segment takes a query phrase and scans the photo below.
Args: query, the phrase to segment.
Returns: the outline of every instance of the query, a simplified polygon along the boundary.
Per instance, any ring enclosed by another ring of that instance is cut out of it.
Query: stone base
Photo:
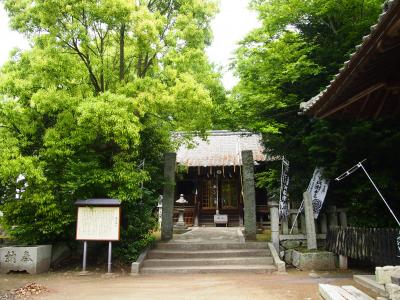
[[[173,233],[176,234],[181,234],[191,231],[191,229],[183,227],[174,227],[173,229]]]
[[[31,274],[36,274],[44,272],[47,272],[50,266],[51,259],[52,245],[41,245],[37,246],[13,246],[0,248],[0,273],[7,273],[11,271],[25,271]]]
[[[293,249],[292,254],[291,260],[292,265],[296,267],[301,270],[308,270],[323,271],[334,270],[336,269],[335,260],[335,255],[331,252],[323,251],[319,252],[315,252],[303,253]],[[286,254],[285,259],[286,261]]]

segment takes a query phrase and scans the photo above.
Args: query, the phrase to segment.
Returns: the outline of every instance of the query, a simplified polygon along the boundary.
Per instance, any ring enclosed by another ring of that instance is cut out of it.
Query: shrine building
[[[176,171],[175,200],[182,195],[188,202],[185,206],[184,219],[187,226],[215,226],[219,225],[230,226],[244,226],[243,179],[242,151],[248,150],[252,151],[255,173],[265,169],[266,157],[261,135],[248,132],[235,132],[221,130],[217,131],[209,131],[206,140],[196,136],[190,146],[182,145],[176,153],[177,173]],[[257,226],[267,222],[267,191],[255,188],[255,201]],[[215,224],[214,219],[215,214],[227,215],[227,224]],[[174,224],[177,220],[178,216],[176,208],[183,206],[175,202],[174,217]]]

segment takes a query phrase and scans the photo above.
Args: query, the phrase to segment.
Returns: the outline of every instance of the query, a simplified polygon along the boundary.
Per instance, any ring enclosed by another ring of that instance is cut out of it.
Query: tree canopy
[[[148,0],[130,1],[122,0],[78,1],[65,0],[49,1],[3,1],[10,18],[12,27],[28,37],[32,47],[26,51],[15,51],[0,72],[0,158],[1,187],[5,195],[1,200],[1,208],[5,213],[7,231],[22,242],[48,242],[73,236],[74,200],[92,197],[115,197],[123,201],[124,225],[122,251],[125,256],[134,255],[138,248],[130,242],[143,239],[154,226],[152,210],[160,192],[161,166],[165,152],[175,147],[170,136],[171,131],[181,130],[203,134],[212,124],[213,103],[225,97],[219,75],[209,63],[204,50],[211,40],[210,21],[218,9],[214,1],[186,0]],[[15,182],[21,173],[27,185],[21,199],[15,199],[15,188],[23,182]],[[137,168],[144,161],[144,168]]]
[[[394,120],[317,120],[310,117],[298,115],[300,102],[307,101],[324,89],[332,78],[361,41],[362,36],[368,34],[372,25],[376,23],[383,4],[383,0],[253,0],[250,6],[259,13],[261,26],[249,33],[241,43],[237,51],[233,67],[240,80],[221,110],[225,112],[220,121],[222,125],[234,128],[244,128],[263,133],[266,148],[270,155],[276,157],[284,155],[291,163],[289,188],[292,202],[298,205],[316,166],[325,167],[325,176],[332,179],[363,159],[367,158],[367,168],[370,167],[374,177],[393,205],[400,194],[396,183],[399,176],[396,171],[399,160],[390,153],[392,148],[398,146],[400,140],[398,134],[399,124]],[[393,224],[391,218],[381,218],[381,212],[386,209],[363,173],[358,173],[340,183],[331,182],[327,203],[349,208],[352,224],[365,225],[384,225]],[[280,165],[276,162],[270,164],[268,171],[258,175],[258,186],[267,187],[270,192],[279,190]]]

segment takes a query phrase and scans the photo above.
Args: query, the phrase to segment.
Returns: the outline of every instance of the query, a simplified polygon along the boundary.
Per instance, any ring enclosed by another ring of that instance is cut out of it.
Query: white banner
[[[288,188],[289,182],[289,161],[287,161],[283,156],[282,161],[281,182],[280,196],[279,207],[279,215],[282,220],[282,218],[286,219],[288,217],[289,213],[289,206],[288,208],[289,200]]]
[[[319,168],[317,167],[314,171],[313,176],[310,182],[307,191],[311,192],[313,206],[314,218],[317,219],[320,211],[322,207],[329,185],[329,181],[325,180],[323,177],[323,168]]]

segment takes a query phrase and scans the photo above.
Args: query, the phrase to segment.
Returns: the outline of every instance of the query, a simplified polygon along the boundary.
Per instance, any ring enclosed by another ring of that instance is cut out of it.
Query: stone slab
[[[375,275],[354,275],[353,278],[356,282],[365,287],[384,297],[388,296],[387,295],[384,285],[377,283],[375,279]]]
[[[324,300],[372,300],[374,299],[370,297],[364,293],[353,286],[343,286],[341,287],[328,284],[319,284],[319,291]]]
[[[389,283],[385,285],[386,292],[388,293],[389,299],[394,300],[400,300],[400,286],[396,284]]]
[[[375,300],[360,290],[354,287],[354,286],[349,285],[347,286],[342,286],[343,289],[355,296],[360,300]]]
[[[296,250],[293,250],[292,255],[292,265],[302,270],[316,270],[314,271],[321,270],[336,270],[335,259],[335,255],[331,252],[324,251],[305,253],[300,252]]]
[[[142,274],[199,274],[222,273],[241,273],[245,272],[266,274],[267,273],[272,273],[276,271],[275,267],[271,265],[244,265],[246,266],[238,265],[222,265],[220,266],[207,266],[177,267],[143,268],[141,271]]]
[[[40,245],[36,246],[12,246],[0,248],[0,273],[7,273],[11,271],[25,271],[31,274],[36,274],[48,271],[51,261],[52,245]]]
[[[400,266],[385,266],[383,267],[376,267],[375,270],[376,282],[380,284],[385,284],[392,283],[391,277],[398,272],[400,272]]]

